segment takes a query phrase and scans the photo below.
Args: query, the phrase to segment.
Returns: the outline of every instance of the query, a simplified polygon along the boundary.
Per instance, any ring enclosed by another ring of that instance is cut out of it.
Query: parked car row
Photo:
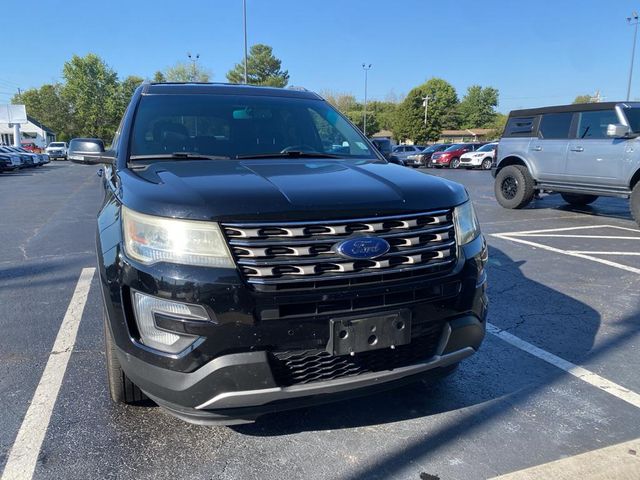
[[[479,168],[485,170],[490,170],[494,162],[497,142],[485,143],[478,142],[464,143],[439,143],[426,147],[418,145],[400,145],[392,146],[389,139],[376,139],[371,140],[389,161],[414,168],[427,167],[444,168],[464,168],[468,169]]]
[[[33,153],[22,147],[4,146],[3,144],[0,148],[0,172],[5,171],[12,171],[20,168],[35,167],[41,166],[50,162],[50,158],[48,154],[44,153]]]

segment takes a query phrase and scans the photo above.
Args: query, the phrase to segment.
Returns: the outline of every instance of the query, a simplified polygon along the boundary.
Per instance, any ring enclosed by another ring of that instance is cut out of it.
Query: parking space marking
[[[640,394],[632,391],[621,386],[584,368],[574,364],[536,346],[518,337],[487,322],[487,328],[488,332],[506,342],[560,369],[585,382],[640,409]]]
[[[31,479],[33,474],[41,447],[73,348],[93,277],[95,272],[95,268],[83,268],[67,310],[61,324],[53,347],[39,383],[34,394],[15,441],[11,449],[2,475],[1,480],[18,480]]]
[[[525,238],[530,237],[539,238],[554,238],[558,237],[575,238],[602,239],[618,239],[633,240],[640,239],[640,236],[636,237],[627,236],[587,235],[571,235],[558,234],[554,232],[564,232],[580,230],[602,229],[609,228],[636,232],[640,234],[640,230],[638,230],[610,225],[592,225],[588,226],[567,227],[539,230],[521,231],[489,234],[493,237],[498,238],[565,255],[580,258],[609,266],[640,275],[640,269],[616,262],[593,256],[591,255],[616,255],[614,254],[634,256],[635,252],[610,252],[606,253],[598,252],[588,252],[573,250],[566,250],[527,240]]]
[[[528,480],[551,479],[555,480],[596,479],[637,480],[640,472],[640,439],[634,440],[576,455],[493,478],[492,480]]]

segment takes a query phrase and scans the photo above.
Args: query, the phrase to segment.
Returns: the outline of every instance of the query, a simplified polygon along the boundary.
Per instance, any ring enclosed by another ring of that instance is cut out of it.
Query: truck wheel
[[[637,182],[633,188],[630,198],[630,209],[633,217],[637,224],[640,225],[640,182]]]
[[[510,209],[519,209],[528,205],[534,197],[534,182],[526,167],[519,165],[510,165],[501,169],[496,176],[494,187],[495,196],[498,202],[502,207]]]
[[[482,161],[481,168],[484,170],[490,170],[492,165],[492,160],[489,158],[487,158]]]
[[[456,157],[452,159],[451,160],[449,164],[449,168],[456,169],[460,166],[460,162],[459,158]]]
[[[146,396],[126,375],[122,370],[116,355],[114,342],[107,321],[106,314],[104,314],[104,329],[107,376],[110,395],[113,401],[117,403],[130,404],[139,404],[147,400]]]
[[[574,206],[584,206],[593,203],[599,197],[595,195],[577,194],[565,193],[561,193],[561,197],[568,203]]]

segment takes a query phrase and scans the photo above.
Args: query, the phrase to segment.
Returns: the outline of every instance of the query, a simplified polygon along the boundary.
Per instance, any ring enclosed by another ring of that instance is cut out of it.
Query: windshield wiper
[[[225,160],[231,158],[227,156],[213,155],[209,155],[192,152],[173,152],[173,153],[141,155],[133,155],[128,158],[131,160],[172,160],[177,159],[200,160]]]
[[[289,151],[288,151],[287,152],[269,153],[256,154],[236,155],[235,158],[238,159],[249,159],[272,158],[281,158],[285,157],[294,158],[333,158],[335,159],[344,158],[344,157],[337,155],[318,152]]]

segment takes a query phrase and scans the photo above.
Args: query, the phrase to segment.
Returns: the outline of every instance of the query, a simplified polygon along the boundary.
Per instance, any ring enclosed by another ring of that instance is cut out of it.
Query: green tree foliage
[[[417,143],[437,140],[443,129],[454,129],[458,127],[457,109],[458,97],[454,87],[443,79],[437,78],[432,78],[423,84],[411,90],[398,108],[398,112],[393,131],[395,138],[401,140],[410,139]],[[425,128],[424,122],[424,110],[423,100],[424,96],[429,96],[428,109],[428,120]]]
[[[371,110],[367,107],[367,124],[366,133],[368,137],[372,135],[380,130],[379,120],[376,114]],[[364,133],[364,110],[352,110],[344,114],[349,118],[349,120],[353,123]]]
[[[163,72],[161,71],[156,71],[153,78],[153,82],[158,83],[162,83],[166,82],[166,78]]]
[[[161,81],[176,82],[208,82],[211,77],[211,73],[207,70],[199,66],[194,61],[188,64],[183,62],[178,62],[164,71],[164,79]],[[157,72],[156,76],[158,73],[163,74],[161,72]]]
[[[287,85],[289,80],[289,71],[281,69],[281,60],[273,55],[272,47],[262,44],[256,44],[251,47],[247,60],[247,75],[248,83],[252,85],[257,85],[277,87],[283,87]],[[240,62],[233,67],[227,74],[227,78],[230,83],[244,83],[244,62]]]
[[[367,135],[371,135],[381,130],[392,130],[395,121],[395,117],[397,109],[397,104],[387,101],[376,101],[374,100],[367,103]],[[357,126],[363,131],[364,127],[364,105],[356,100],[355,96],[349,93],[341,93],[325,90],[320,93],[321,96],[351,120]]]
[[[460,128],[481,128],[490,126],[495,118],[496,113],[495,108],[498,103],[498,90],[492,87],[482,87],[478,85],[474,85],[469,87],[466,94],[458,106],[458,111],[460,122]]]
[[[507,122],[508,116],[501,113],[496,113],[493,122],[489,125],[485,127],[492,129],[486,136],[486,140],[494,140],[499,139],[502,135]]]
[[[63,68],[63,75],[65,82],[61,91],[61,96],[69,105],[77,130],[84,135],[106,139],[112,138],[122,113],[121,90],[116,72],[107,65],[96,54],[89,54],[84,57],[74,55],[70,61],[66,62]]]
[[[573,104],[592,103],[596,102],[593,96],[587,94],[585,95],[580,95],[576,96],[573,102]]]
[[[58,134],[58,138],[63,141],[69,140],[74,134],[74,127],[72,124],[69,105],[62,97],[61,92],[62,88],[62,84],[45,84],[39,88],[35,88],[24,91],[19,95],[15,95],[12,99],[12,104],[24,104],[29,115]]]
[[[136,88],[144,82],[144,78],[137,76],[133,75],[125,78],[120,84],[120,100],[119,111],[124,112],[129,103]]]

